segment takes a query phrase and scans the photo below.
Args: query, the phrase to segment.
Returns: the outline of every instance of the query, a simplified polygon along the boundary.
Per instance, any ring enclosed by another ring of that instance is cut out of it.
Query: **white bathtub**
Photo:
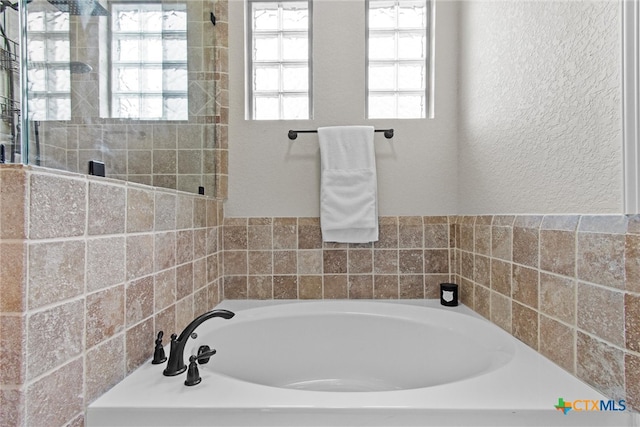
[[[205,343],[218,351],[209,364],[199,366],[202,382],[194,387],[184,387],[185,374],[168,378],[162,375],[163,366],[147,363],[89,406],[86,426],[308,426],[535,425],[617,426],[638,424],[637,416],[628,412],[570,412],[565,415],[554,408],[560,397],[567,401],[609,399],[564,371],[513,337],[463,306],[453,308],[440,306],[438,300],[378,301],[346,301],[225,301],[217,307],[234,311],[237,315],[231,319],[213,318],[197,328],[198,337],[187,344],[188,353]]]

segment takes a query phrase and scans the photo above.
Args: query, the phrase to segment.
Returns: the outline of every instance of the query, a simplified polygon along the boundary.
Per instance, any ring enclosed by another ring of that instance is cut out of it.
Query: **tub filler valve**
[[[221,317],[225,319],[230,319],[235,315],[233,312],[221,309],[217,309],[203,314],[195,319],[178,335],[172,333],[170,346],[169,357],[166,367],[163,372],[163,375],[168,376],[173,376],[178,375],[186,371],[187,367],[184,362],[184,350],[187,342],[198,326],[207,320],[214,317]]]

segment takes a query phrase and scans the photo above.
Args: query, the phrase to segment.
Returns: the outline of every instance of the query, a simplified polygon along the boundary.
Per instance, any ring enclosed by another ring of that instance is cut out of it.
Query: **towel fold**
[[[320,217],[323,242],[366,243],[378,240],[377,180],[373,139],[375,128],[368,126],[340,126],[336,127],[322,127],[318,129],[321,158],[321,180]]]

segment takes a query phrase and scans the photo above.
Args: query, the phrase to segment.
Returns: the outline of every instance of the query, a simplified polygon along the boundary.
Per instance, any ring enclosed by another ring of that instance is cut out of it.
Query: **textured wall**
[[[468,1],[461,5],[460,34],[459,213],[521,213],[622,212],[622,161],[620,87],[620,4],[616,1],[517,1]]]

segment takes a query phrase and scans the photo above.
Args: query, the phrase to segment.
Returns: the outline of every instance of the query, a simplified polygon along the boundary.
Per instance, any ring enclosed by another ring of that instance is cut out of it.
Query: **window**
[[[187,20],[186,5],[182,3],[163,4],[159,3],[111,3],[111,117],[171,120],[188,120],[187,33]]]
[[[248,118],[259,120],[298,119],[309,119],[311,112],[310,78],[311,72],[310,59],[310,1],[283,0],[279,1],[263,1],[249,0],[248,5],[249,20],[248,25],[249,39],[248,71],[249,75],[248,100]]]
[[[28,68],[28,89],[29,93],[28,104],[29,119],[34,121],[55,120],[69,120],[71,115],[70,54],[69,27],[69,13],[45,11],[27,11],[27,29],[28,37],[27,46]]]
[[[425,118],[428,110],[429,40],[428,36],[429,8],[429,0],[367,0],[368,10],[367,42],[368,46],[367,73],[367,118]]]

